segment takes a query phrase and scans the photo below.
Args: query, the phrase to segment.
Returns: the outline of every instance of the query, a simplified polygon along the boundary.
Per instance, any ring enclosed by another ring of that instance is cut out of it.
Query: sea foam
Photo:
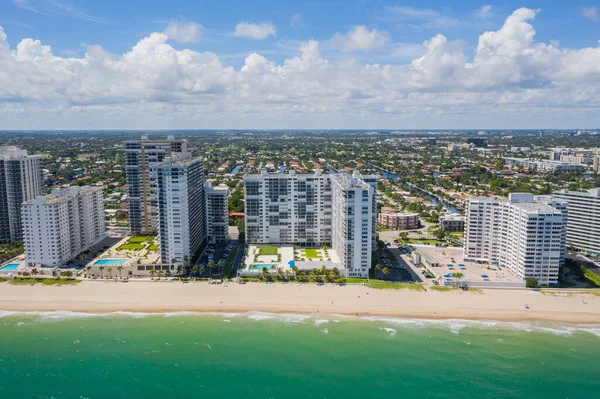
[[[327,323],[366,322],[375,324],[374,327],[390,332],[386,328],[397,331],[404,329],[421,329],[434,328],[449,331],[455,334],[459,334],[465,329],[513,330],[517,331],[545,333],[560,336],[570,336],[574,334],[585,333],[600,337],[600,324],[580,324],[529,322],[506,322],[490,320],[434,319],[402,318],[371,316],[353,316],[334,314],[295,314],[259,312],[255,311],[243,313],[195,312],[186,311],[158,313],[117,311],[104,313],[97,313],[62,311],[38,311],[32,312],[10,311],[0,311],[0,318],[25,316],[42,321],[56,321],[70,319],[99,317],[100,318],[123,317],[139,318],[154,317],[191,317],[214,316],[223,317],[223,321],[233,323],[237,320],[266,321],[304,324],[309,323],[317,327]]]

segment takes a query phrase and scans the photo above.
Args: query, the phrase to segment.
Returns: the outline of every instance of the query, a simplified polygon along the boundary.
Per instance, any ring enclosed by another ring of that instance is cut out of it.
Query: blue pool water
[[[8,264],[0,268],[1,271],[16,271],[19,266],[19,264],[17,263],[11,263],[13,264]]]
[[[453,278],[452,274],[450,273],[448,273],[444,275],[445,278],[449,278],[449,279]],[[468,277],[464,274],[463,273],[462,278],[466,278]]]
[[[250,270],[262,270],[263,267],[265,267],[270,270],[272,265],[274,264],[254,264],[250,266]]]
[[[128,261],[125,259],[102,259],[95,262],[94,265],[102,266],[103,265],[122,265],[126,263]]]

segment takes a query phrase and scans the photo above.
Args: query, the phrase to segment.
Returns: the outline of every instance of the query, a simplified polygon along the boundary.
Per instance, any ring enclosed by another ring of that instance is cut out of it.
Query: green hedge
[[[600,276],[586,268],[585,266],[581,265],[581,269],[585,277],[596,285],[596,286],[600,287]]]

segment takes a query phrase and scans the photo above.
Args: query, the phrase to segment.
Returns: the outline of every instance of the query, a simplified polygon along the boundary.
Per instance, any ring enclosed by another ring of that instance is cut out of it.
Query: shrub
[[[538,287],[539,281],[535,278],[530,278],[526,279],[526,287],[530,288],[534,288]]]

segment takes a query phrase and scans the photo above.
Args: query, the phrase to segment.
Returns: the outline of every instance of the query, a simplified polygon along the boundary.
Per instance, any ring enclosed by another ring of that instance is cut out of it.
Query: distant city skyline
[[[0,130],[87,129],[567,129],[600,128],[600,8],[591,1],[443,1],[324,1],[188,2],[130,1],[119,4],[78,0],[6,0],[0,7]]]

